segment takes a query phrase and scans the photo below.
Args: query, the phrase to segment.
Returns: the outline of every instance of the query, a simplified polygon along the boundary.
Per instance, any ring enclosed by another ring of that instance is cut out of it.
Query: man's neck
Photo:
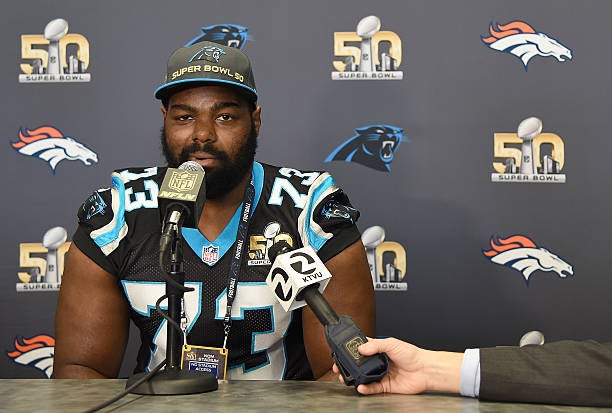
[[[250,170],[243,178],[238,185],[226,194],[218,198],[206,200],[203,211],[200,217],[198,228],[203,235],[210,241],[214,241],[225,228],[232,218],[236,210],[243,201],[246,188],[251,179],[252,171]]]

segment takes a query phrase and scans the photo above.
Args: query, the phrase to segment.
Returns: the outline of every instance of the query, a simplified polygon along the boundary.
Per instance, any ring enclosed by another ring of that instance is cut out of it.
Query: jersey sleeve
[[[116,262],[111,254],[125,236],[128,228],[125,219],[125,195],[124,184],[119,174],[113,172],[111,188],[99,190],[90,195],[80,207],[77,213],[78,219],[78,226],[72,240],[80,250],[97,264],[110,273],[118,275],[120,264]]]
[[[324,262],[330,259],[361,238],[360,233],[356,225],[359,215],[359,211],[352,207],[347,195],[336,185],[333,178],[329,173],[325,172],[320,175],[310,187],[306,204],[298,220],[298,224],[302,243],[316,249],[320,257]]]
[[[159,223],[156,197],[158,186],[157,167],[151,168],[134,168],[112,172],[111,188],[98,190],[88,197],[78,210],[78,226],[72,240],[79,249],[101,267],[112,274],[119,276],[123,265],[123,261],[131,247],[130,242],[135,242],[157,228],[153,225]]]

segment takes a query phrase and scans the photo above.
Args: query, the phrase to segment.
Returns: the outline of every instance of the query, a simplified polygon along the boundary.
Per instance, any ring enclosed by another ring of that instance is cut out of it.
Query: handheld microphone
[[[367,338],[350,316],[344,315],[339,317],[321,293],[327,285],[332,276],[313,249],[307,246],[293,251],[286,241],[280,241],[269,248],[268,255],[273,265],[267,277],[266,282],[285,311],[289,311],[307,305],[323,325],[327,342],[332,352],[332,357],[344,379],[346,385],[358,385],[380,380],[386,374],[388,367],[388,360],[385,354],[376,354],[372,356],[362,356],[357,349],[362,344],[367,342]]]

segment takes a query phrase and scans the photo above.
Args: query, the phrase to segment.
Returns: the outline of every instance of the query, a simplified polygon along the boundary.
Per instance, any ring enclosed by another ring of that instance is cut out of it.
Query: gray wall
[[[0,377],[44,377],[49,370],[57,292],[46,282],[22,282],[17,273],[32,270],[24,255],[47,260],[42,235],[57,225],[74,232],[78,205],[96,188],[108,185],[113,168],[162,164],[159,145],[160,111],[152,93],[161,80],[168,53],[195,37],[203,25],[232,24],[247,26],[250,37],[243,48],[252,58],[263,111],[258,160],[303,169],[329,169],[361,212],[360,230],[380,225],[387,235],[378,252],[403,272],[401,281],[377,286],[398,288],[397,292],[377,289],[378,334],[396,336],[422,346],[458,350],[473,346],[516,344],[523,333],[538,328],[549,341],[567,338],[611,340],[610,317],[612,313],[609,241],[612,219],[608,212],[610,177],[607,166],[612,150],[609,128],[612,62],[610,51],[612,3],[602,0],[492,1],[488,0],[332,1],[235,0],[231,2],[115,0],[102,1],[4,2],[0,30],[0,80],[4,97],[0,103],[0,130],[5,142],[0,154],[0,168],[6,184],[0,245],[0,345],[5,351],[0,360]],[[543,120],[543,133],[557,135],[565,146],[552,157],[564,157],[565,184],[491,182],[495,157],[495,134],[516,134],[519,122],[533,115]],[[81,34],[90,44],[89,83],[19,83],[23,53],[22,35],[41,35],[48,22],[59,17],[69,22],[69,34]],[[401,80],[333,80],[334,37],[337,32],[355,32],[358,21],[371,14],[380,17],[383,31],[393,31],[401,40]],[[522,20],[572,50],[572,60],[563,63],[552,57],[534,56],[526,69],[517,57],[488,48],[481,40],[492,22],[505,23]],[[397,149],[388,172],[355,162],[323,161],[332,151],[355,135],[355,128],[386,123],[403,129],[404,142]],[[51,125],[96,152],[98,162],[88,167],[81,161],[62,160],[53,171],[48,162],[14,150],[19,131]],[[531,259],[536,266],[527,283],[520,270],[492,262],[482,252],[491,249],[489,241],[514,235],[530,238],[536,246],[520,250],[551,259],[552,253],[572,268],[573,276],[563,278]],[[123,369],[124,376],[132,369],[135,339],[133,335]],[[45,346],[30,343],[31,338],[48,335]],[[382,254],[394,242],[396,255]],[[405,253],[406,265],[396,259]]]

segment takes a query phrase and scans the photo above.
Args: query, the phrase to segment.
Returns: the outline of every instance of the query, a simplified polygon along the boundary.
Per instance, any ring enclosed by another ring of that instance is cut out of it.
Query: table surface
[[[145,412],[149,413],[164,412],[240,412],[257,413],[284,412],[299,413],[304,412],[315,413],[328,411],[337,413],[350,412],[386,413],[390,412],[467,413],[505,413],[540,412],[546,413],[583,412],[612,412],[612,409],[528,404],[481,402],[476,399],[444,394],[402,395],[393,394],[366,396],[359,396],[353,388],[331,382],[287,381],[227,381],[219,383],[218,390],[200,394],[161,396],[146,396],[130,394],[99,411],[102,412]],[[0,384],[0,412],[84,412],[113,398],[125,389],[126,379],[93,379],[85,380],[63,379],[1,379]]]

